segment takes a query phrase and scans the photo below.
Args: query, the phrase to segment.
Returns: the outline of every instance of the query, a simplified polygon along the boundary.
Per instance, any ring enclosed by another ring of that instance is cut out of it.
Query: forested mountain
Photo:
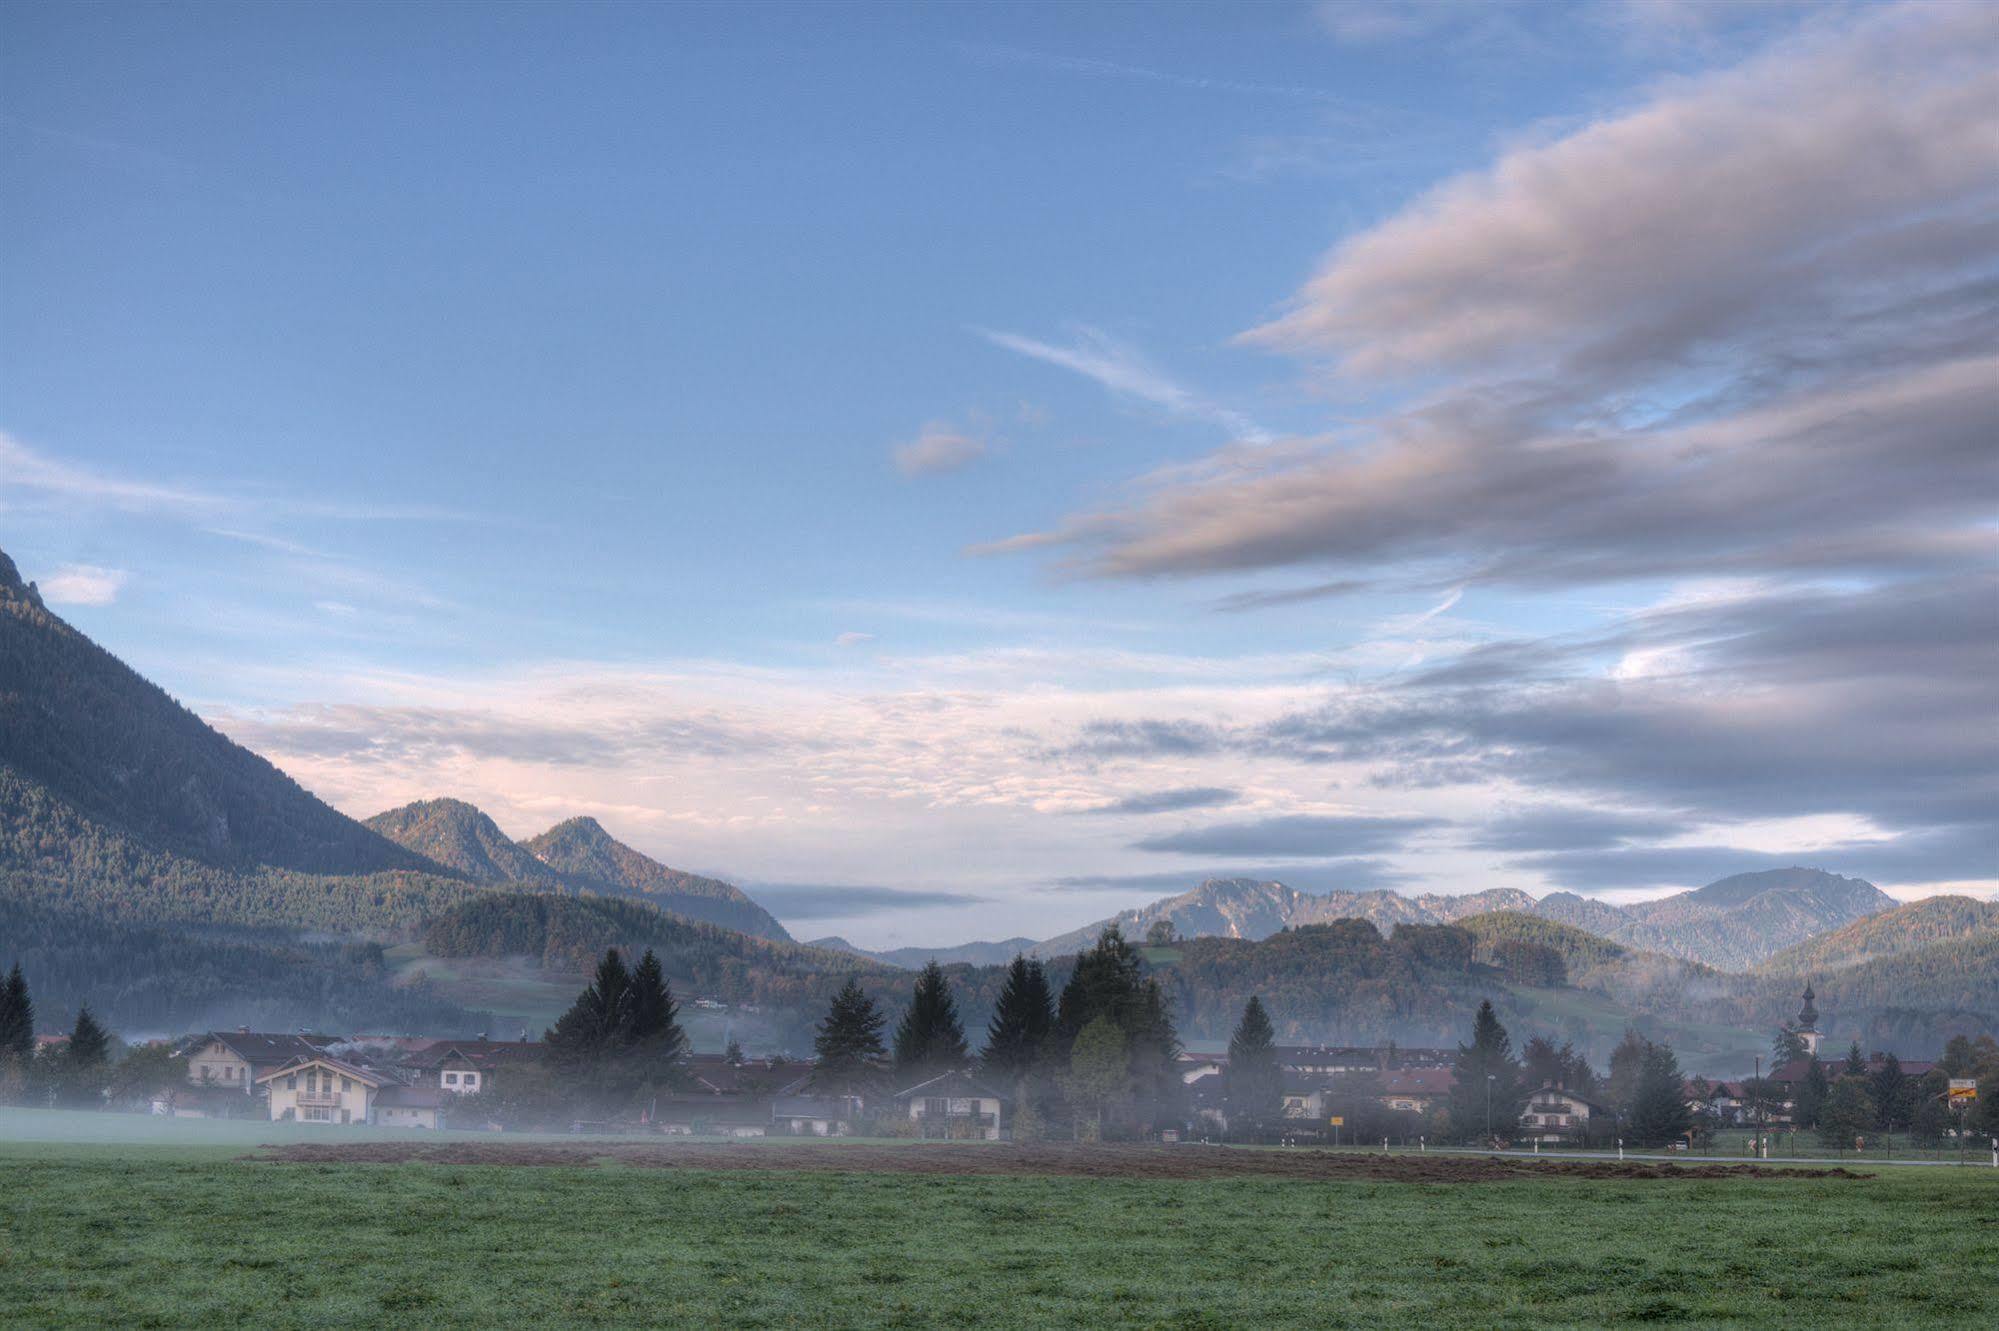
[[[1494,910],[1531,908],[1534,899],[1517,890],[1497,889],[1462,896],[1430,895],[1407,897],[1390,891],[1303,893],[1280,882],[1237,878],[1208,880],[1192,890],[1042,942],[1033,949],[1035,956],[1050,957],[1073,953],[1089,945],[1107,923],[1115,922],[1129,938],[1142,939],[1157,921],[1169,921],[1180,936],[1262,939],[1288,927],[1348,919],[1364,919],[1384,929],[1400,924],[1447,923],[1465,916]]]
[[[526,850],[576,888],[610,894],[636,896],[675,913],[768,939],[790,942],[790,936],[773,916],[730,883],[669,868],[611,837],[594,818],[578,816],[524,843]]]
[[[369,817],[365,825],[383,836],[433,862],[479,882],[555,883],[559,875],[523,847],[506,836],[490,817],[476,807],[461,800],[442,798],[416,802]]]
[[[1025,938],[1016,938],[995,942],[975,942],[939,948],[906,947],[874,951],[862,949],[837,935],[809,941],[806,946],[840,952],[907,969],[919,969],[933,959],[942,965],[961,964],[976,966],[1006,965],[1017,954],[1030,953],[1036,946],[1035,940]]]
[[[1999,902],[1986,902],[1963,896],[1938,896],[1909,903],[1859,920],[1786,949],[1766,959],[1757,969],[1770,974],[1806,975],[1896,955],[1942,943],[1999,931]]]
[[[192,926],[132,926],[0,895],[0,969],[18,963],[30,980],[40,1030],[65,1030],[85,1002],[106,1025],[129,1040],[241,1025],[270,1030],[312,1029],[354,1032],[467,1035],[491,1026],[491,1019],[450,1002],[426,984],[392,987],[379,943],[302,943],[280,931]]]
[[[882,963],[785,941],[772,940],[670,914],[649,903],[624,898],[533,893],[504,893],[479,896],[441,913],[429,922],[422,935],[426,949],[437,956],[530,957],[554,969],[581,969],[593,963],[608,947],[657,949],[670,974],[687,978],[714,976],[754,966],[791,970],[820,970],[850,973],[887,969]]]
[[[94,822],[127,831],[154,847],[211,865],[240,869],[271,867],[306,873],[345,874],[433,868],[423,860],[320,802],[263,758],[232,742],[51,612],[0,551],[0,764]]]

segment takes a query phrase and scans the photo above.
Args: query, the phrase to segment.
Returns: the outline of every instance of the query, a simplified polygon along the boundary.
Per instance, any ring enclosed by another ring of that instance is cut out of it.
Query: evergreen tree
[[[813,1044],[818,1061],[812,1075],[812,1085],[836,1094],[867,1095],[881,1083],[881,1066],[887,1055],[880,1035],[886,1020],[854,979],[849,979],[831,1001],[827,1017],[820,1024]]]
[[[1864,1077],[1867,1073],[1867,1061],[1863,1054],[1859,1040],[1851,1042],[1841,1075],[1848,1077]]]
[[[1131,1090],[1130,1057],[1124,1032],[1108,1014],[1096,1017],[1079,1032],[1073,1046],[1068,1069],[1060,1078],[1065,1095],[1080,1114],[1088,1115],[1089,1133],[1082,1132],[1084,1119],[1078,1119],[1078,1135],[1093,1140],[1101,1139],[1104,1110],[1122,1100]]]
[[[1144,977],[1141,956],[1124,937],[1116,924],[1107,926],[1091,949],[1080,955],[1058,1002],[1056,1030],[1056,1058],[1065,1063],[1081,1030],[1101,1015],[1110,1019],[1124,1036],[1135,1107],[1139,1115],[1156,1121],[1178,1115],[1181,1085],[1173,1067],[1181,1046],[1163,994],[1156,981]]]
[[[1641,1147],[1659,1147],[1685,1137],[1691,1124],[1684,1093],[1684,1080],[1673,1051],[1665,1044],[1646,1042],[1633,1099],[1623,1129],[1626,1140]]]
[[[630,978],[629,1037],[634,1053],[641,1062],[643,1079],[655,1082],[664,1079],[688,1052],[688,1040],[677,1020],[678,1008],[664,975],[662,966],[653,949],[647,949]]]
[[[1877,1127],[1889,1131],[1899,1130],[1907,1126],[1914,1109],[1914,1083],[1903,1071],[1897,1056],[1890,1051],[1884,1057],[1881,1067],[1871,1076],[1869,1089],[1877,1109]]]
[[[1488,999],[1481,1002],[1475,1018],[1471,1044],[1460,1044],[1454,1066],[1454,1083],[1447,1104],[1451,1132],[1460,1140],[1471,1141],[1490,1135],[1509,1139],[1516,1131],[1529,1088],[1522,1087],[1519,1067],[1513,1057],[1510,1039]]]
[[[1588,1096],[1596,1094],[1597,1077],[1582,1054],[1567,1040],[1558,1047],[1550,1036],[1536,1035],[1522,1049],[1523,1087],[1530,1092],[1544,1085],[1553,1084]]]
[[[967,1041],[942,967],[932,958],[919,973],[910,1003],[894,1034],[894,1058],[897,1077],[906,1087],[945,1073],[962,1069],[968,1061]]]
[[[78,1016],[65,1049],[65,1057],[72,1068],[78,1071],[92,1070],[103,1067],[109,1059],[111,1036],[96,1020],[86,1005],[79,1008]]]
[[[1878,1116],[1877,1108],[1867,1090],[1864,1078],[1842,1077],[1832,1088],[1819,1117],[1819,1135],[1823,1145],[1841,1149],[1849,1148],[1872,1131]]]
[[[1815,1059],[1806,1068],[1804,1076],[1796,1085],[1793,1095],[1792,1121],[1795,1126],[1803,1128],[1816,1128],[1831,1090],[1824,1064]]]
[[[1927,1147],[1939,1144],[1952,1126],[1952,1117],[1945,1100],[1949,1077],[1938,1067],[1915,1083],[1916,1091],[1909,1131],[1917,1143]]]
[[[1274,1044],[1274,1030],[1259,997],[1251,996],[1229,1043],[1226,1076],[1226,1102],[1232,1127],[1238,1120],[1253,1129],[1281,1116],[1282,1078]]]
[[[544,1035],[549,1060],[559,1067],[578,1074],[598,1071],[609,1057],[622,1053],[631,1040],[633,997],[631,977],[616,948],[608,950],[598,965],[593,980],[567,1012]]]
[[[1055,1024],[1053,999],[1042,963],[1016,955],[1009,968],[988,1027],[986,1045],[979,1058],[985,1072],[1011,1086],[1034,1074],[1042,1061]]]
[[[1808,1053],[1806,1043],[1797,1031],[1788,1024],[1783,1024],[1779,1028],[1773,1041],[1771,1067],[1773,1072],[1795,1061],[1806,1057]]]
[[[740,1065],[744,1060],[744,1055],[741,1044],[731,1035],[727,1041],[724,1053],[725,1061],[732,1065]]]
[[[1642,1078],[1648,1043],[1635,1029],[1627,1027],[1622,1040],[1613,1050],[1609,1062],[1609,1074],[1605,1088],[1606,1096],[1613,1107],[1627,1117],[1633,1112]]]
[[[27,984],[18,961],[13,966],[4,984],[0,986],[0,1066],[11,1060],[24,1070],[32,1058],[34,1051],[34,1011]]]

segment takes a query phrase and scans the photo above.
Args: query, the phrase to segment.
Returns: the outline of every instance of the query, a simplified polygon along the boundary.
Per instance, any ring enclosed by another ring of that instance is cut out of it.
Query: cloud
[[[168,510],[190,512],[221,508],[225,502],[220,497],[196,490],[118,477],[110,473],[57,460],[31,448],[4,432],[0,432],[0,511],[27,495],[49,500],[90,503],[129,512]]]
[[[857,631],[846,631],[837,635],[834,641],[836,646],[843,647],[849,647],[858,646],[875,640],[876,635],[867,632]]]
[[[1217,787],[1183,787],[1128,795],[1113,801],[1077,811],[1086,814],[1143,815],[1223,806],[1235,803],[1240,799],[1240,791]]]
[[[1564,888],[1581,891],[1654,886],[1695,886],[1737,873],[1804,865],[1896,886],[1999,878],[1999,829],[1959,826],[1875,841],[1851,841],[1818,848],[1808,854],[1772,853],[1725,846],[1679,846],[1561,851],[1523,857],[1514,866],[1532,869]]]
[[[52,604],[99,606],[113,603],[130,576],[126,570],[83,564],[62,565],[52,574],[38,581],[38,587],[45,600]]]
[[[904,476],[913,477],[959,470],[985,457],[989,450],[985,440],[962,432],[942,422],[930,422],[925,425],[916,439],[897,446],[892,453],[895,465]]]
[[[1132,844],[1134,849],[1150,852],[1234,856],[1292,856],[1304,858],[1346,857],[1402,848],[1411,835],[1443,825],[1435,818],[1331,815],[1284,815],[1249,821],[1223,824],[1145,838]]]
[[[780,919],[822,920],[852,918],[888,912],[977,905],[988,899],[972,893],[903,889],[876,886],[787,883],[761,883],[746,885],[744,891]]]
[[[1059,878],[1053,886],[1063,891],[1081,893],[1143,893],[1154,896],[1179,895],[1213,879],[1246,879],[1257,882],[1280,882],[1301,892],[1321,894],[1337,891],[1355,892],[1391,889],[1417,880],[1414,876],[1378,858],[1334,858],[1312,863],[1236,865],[1127,874],[1078,875]]]
[[[1115,394],[1153,405],[1175,416],[1199,420],[1221,427],[1233,441],[1257,444],[1268,442],[1273,435],[1244,414],[1216,403],[1179,384],[1149,362],[1140,352],[1099,330],[1085,326],[1079,328],[1073,345],[1061,346],[1007,332],[976,330],[995,345],[1090,378]]]
[[[1653,840],[1675,835],[1685,828],[1684,820],[1672,816],[1563,806],[1547,806],[1495,818],[1476,834],[1470,844],[1478,848],[1513,850],[1599,850],[1634,840]]]
[[[1365,590],[1371,585],[1366,579],[1339,579],[1301,587],[1234,593],[1218,598],[1212,608],[1225,613],[1238,613],[1341,597]]]

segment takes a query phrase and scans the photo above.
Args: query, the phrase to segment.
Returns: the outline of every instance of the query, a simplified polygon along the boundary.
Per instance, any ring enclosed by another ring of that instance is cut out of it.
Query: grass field
[[[173,1143],[19,1139],[143,1132],[147,1125],[82,1124],[0,1111],[0,1321],[9,1326],[663,1325],[730,1326],[1592,1327],[1637,1322],[1791,1326],[1979,1326],[1999,1320],[1999,1179],[1992,1171],[1910,1168],[1867,1179],[1601,1181],[1553,1178],[1470,1184],[866,1174],[814,1171],[828,1145],[799,1143],[797,1172],[436,1165],[286,1164],[241,1159],[249,1139],[276,1141],[271,1125],[167,1124]]]

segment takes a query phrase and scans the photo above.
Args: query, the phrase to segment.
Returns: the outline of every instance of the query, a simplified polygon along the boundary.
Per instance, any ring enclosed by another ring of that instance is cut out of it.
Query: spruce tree
[[[0,990],[0,1066],[12,1060],[22,1069],[26,1068],[34,1053],[34,1011],[27,983],[17,961]]]
[[[1664,1044],[1647,1042],[1631,1107],[1624,1126],[1624,1137],[1634,1145],[1657,1148],[1685,1137],[1692,1124],[1684,1093],[1684,1080],[1673,1051]]]
[[[997,1000],[980,1059],[983,1070],[1000,1083],[1011,1087],[1035,1073],[1042,1061],[1055,1023],[1053,1000],[1042,964],[1016,954]]]
[[[65,1057],[72,1069],[80,1072],[100,1068],[108,1061],[110,1046],[110,1034],[96,1021],[86,1005],[81,1007],[65,1050]]]
[[[1507,1139],[1514,1134],[1526,1100],[1526,1090],[1521,1087],[1519,1068],[1512,1055],[1511,1041],[1489,1000],[1484,1000],[1476,1013],[1471,1044],[1460,1044],[1454,1064],[1454,1083],[1448,1102],[1450,1130],[1459,1140],[1472,1141],[1488,1134]]]
[[[607,1059],[622,1053],[631,1040],[633,997],[631,978],[617,949],[609,949],[599,963],[592,982],[545,1036],[550,1062],[574,1073],[599,1073]]]
[[[633,1050],[643,1066],[641,1075],[647,1080],[656,1082],[666,1077],[687,1052],[688,1040],[677,1020],[678,1009],[655,952],[649,948],[632,974],[630,982],[629,1027]]]
[[[1100,1017],[1108,1017],[1124,1035],[1134,1102],[1140,1115],[1154,1121],[1177,1116],[1182,1088],[1173,1065],[1181,1048],[1165,997],[1157,982],[1144,976],[1142,958],[1115,924],[1108,925],[1090,950],[1080,955],[1058,1002],[1056,1030],[1056,1058],[1065,1063],[1082,1028]]]
[[[1229,1043],[1225,1090],[1228,1113],[1232,1127],[1238,1120],[1253,1129],[1269,1123],[1281,1116],[1282,1076],[1275,1050],[1274,1029],[1258,996],[1251,995]]]
[[[1828,1147],[1842,1149],[1850,1148],[1872,1131],[1878,1115],[1877,1108],[1867,1090],[1864,1079],[1843,1077],[1833,1086],[1820,1115],[1818,1128],[1821,1143]]]
[[[1823,1063],[1814,1058],[1793,1091],[1792,1116],[1794,1126],[1802,1128],[1816,1128],[1831,1088]]]
[[[1864,1077],[1867,1073],[1867,1061],[1863,1054],[1860,1043],[1856,1040],[1851,1043],[1841,1075],[1853,1077]]]
[[[1869,1089],[1876,1105],[1878,1117],[1876,1127],[1891,1131],[1906,1127],[1913,1110],[1913,1083],[1902,1070],[1898,1057],[1891,1052],[1885,1054],[1882,1065],[1871,1077]]]
[[[854,979],[850,978],[832,1000],[827,1017],[820,1024],[813,1044],[818,1060],[812,1075],[813,1086],[843,1095],[867,1095],[879,1086],[886,1051],[880,1036],[885,1020]]]
[[[968,1061],[967,1043],[946,978],[940,965],[932,958],[918,975],[910,1004],[893,1035],[896,1076],[906,1087],[945,1073],[962,1069]]]

